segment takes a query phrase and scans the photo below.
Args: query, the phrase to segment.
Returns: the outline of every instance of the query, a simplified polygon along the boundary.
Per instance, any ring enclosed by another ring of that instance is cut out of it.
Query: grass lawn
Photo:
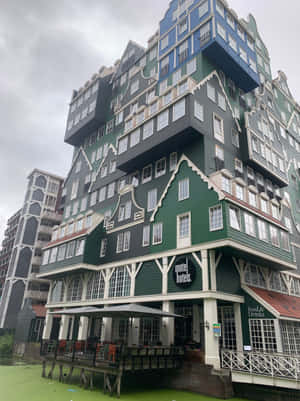
[[[96,387],[93,391],[81,389],[76,383],[80,383],[75,376],[72,384],[59,383],[57,379],[51,380],[41,378],[41,365],[30,365],[28,366],[0,366],[0,400],[3,401],[107,401],[113,398],[102,393],[101,383],[96,383]],[[121,393],[121,400],[126,401],[205,401],[213,401],[216,399],[191,393],[172,390],[161,390],[153,389],[149,386],[146,388],[134,388],[131,384],[130,388],[125,388]],[[236,397],[233,401],[240,401]]]

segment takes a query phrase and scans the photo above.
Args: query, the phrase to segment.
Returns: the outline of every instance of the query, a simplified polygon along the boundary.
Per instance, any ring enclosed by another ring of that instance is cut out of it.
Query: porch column
[[[78,335],[78,341],[85,341],[87,340],[89,323],[89,318],[84,316],[81,316],[80,319]]]
[[[49,312],[48,311],[46,315],[45,322],[43,332],[43,337],[42,335],[43,340],[49,340],[51,335],[52,326],[53,322],[53,315],[49,314]]]
[[[161,336],[161,340],[164,346],[169,346],[174,343],[175,329],[175,325],[174,318],[163,317],[162,319]],[[166,301],[164,301],[162,310],[165,312],[174,313],[174,302]]]
[[[242,328],[241,315],[240,304],[238,303],[234,303],[233,308],[234,306],[235,329],[236,327],[236,341],[237,351],[243,351],[243,335]]]
[[[193,333],[192,338],[193,336],[193,341],[200,343],[201,338],[200,331],[200,316],[199,305],[197,304],[193,304]]]
[[[59,336],[59,340],[67,340],[68,330],[69,326],[70,316],[64,315],[62,315],[60,325]]]
[[[205,363],[212,366],[216,369],[220,369],[219,346],[219,337],[214,336],[213,329],[213,324],[218,322],[217,304],[217,300],[209,298],[204,300],[204,314],[205,336]]]
[[[140,318],[133,318],[130,325],[130,319],[129,322],[128,343],[128,346],[138,346],[139,344],[139,340],[140,322]]]
[[[104,317],[102,321],[101,340],[103,342],[110,342],[112,338],[112,318],[110,318]]]

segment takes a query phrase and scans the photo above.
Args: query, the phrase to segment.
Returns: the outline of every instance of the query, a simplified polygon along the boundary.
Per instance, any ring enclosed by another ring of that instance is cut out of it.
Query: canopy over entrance
[[[125,304],[127,305],[113,306],[108,306],[103,308],[91,307],[85,307],[66,309],[60,311],[50,312],[51,314],[62,315],[75,315],[86,316],[109,317],[121,317],[125,318],[138,317],[165,317],[182,318],[183,316],[163,311],[159,309],[151,308],[136,304]]]

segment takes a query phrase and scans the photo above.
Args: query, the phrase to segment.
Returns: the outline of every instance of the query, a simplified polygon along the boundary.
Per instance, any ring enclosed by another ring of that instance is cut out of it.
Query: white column
[[[211,290],[216,291],[217,288],[216,283],[216,263],[215,252],[214,250],[210,250],[209,252],[210,260],[210,274],[211,286]]]
[[[140,322],[140,318],[130,318],[128,322],[129,325],[128,330],[128,346],[138,346],[139,344],[139,338]]]
[[[49,312],[48,311],[46,315],[45,322],[43,332],[43,337],[42,335],[43,340],[49,340],[51,335],[52,326],[53,322],[53,315],[49,314]]]
[[[193,304],[193,341],[200,343],[200,316],[199,305],[197,304]]]
[[[236,336],[236,341],[237,351],[243,351],[243,337],[242,328],[241,313],[240,304],[238,303],[234,303],[234,316],[235,320]]]
[[[174,343],[175,329],[175,325],[174,318],[163,317],[162,319],[161,336],[161,340],[164,346],[169,346]],[[164,301],[163,304],[163,311],[171,313],[174,313],[174,303],[169,301]]]
[[[279,319],[274,319],[274,325],[276,338],[277,348],[277,352],[282,353],[283,351],[282,338],[281,336],[280,323]]]
[[[209,289],[209,284],[208,265],[208,252],[206,249],[201,251],[201,255],[202,271],[202,279],[203,291],[208,291]]]
[[[59,334],[59,340],[67,340],[68,330],[69,326],[70,316],[64,315],[61,318]]]
[[[80,318],[78,334],[78,341],[85,341],[87,340],[89,323],[89,318],[84,316],[81,316]]]
[[[204,313],[205,335],[205,363],[212,366],[216,369],[220,369],[219,346],[219,338],[214,336],[213,329],[213,324],[218,323],[217,304],[217,300],[209,298],[210,299],[204,299]]]
[[[109,342],[111,341],[112,333],[112,318],[110,318],[104,317],[102,321],[101,342]]]
[[[130,296],[133,297],[134,297],[135,291],[135,287],[136,271],[136,263],[133,263],[131,266],[131,279],[130,292]]]
[[[162,294],[165,295],[167,294],[168,290],[168,259],[167,257],[163,257],[163,261],[162,262],[163,266],[162,279]]]

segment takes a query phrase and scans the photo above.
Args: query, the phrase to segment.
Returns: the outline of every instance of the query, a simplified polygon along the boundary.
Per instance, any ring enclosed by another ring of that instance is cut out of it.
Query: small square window
[[[165,174],[166,172],[166,158],[165,158],[158,160],[155,165],[155,178],[157,178]]]
[[[148,182],[151,181],[152,177],[152,165],[148,165],[150,166],[147,166],[143,169],[142,174],[142,182],[143,184]]]

